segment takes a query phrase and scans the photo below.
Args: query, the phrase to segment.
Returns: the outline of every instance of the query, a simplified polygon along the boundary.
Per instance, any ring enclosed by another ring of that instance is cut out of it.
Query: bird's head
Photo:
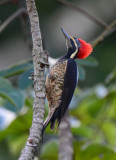
[[[63,33],[66,39],[67,50],[68,49],[70,53],[70,58],[72,58],[76,59],[74,58],[83,59],[89,56],[91,53],[93,49],[91,45],[92,44],[90,44],[85,41],[81,39],[75,38],[71,36],[70,36],[64,31],[65,30],[61,28],[61,30]]]

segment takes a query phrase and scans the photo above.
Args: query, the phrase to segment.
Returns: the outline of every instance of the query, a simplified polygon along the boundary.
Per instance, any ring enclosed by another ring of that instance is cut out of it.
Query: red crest
[[[82,59],[83,59],[89,56],[93,50],[92,45],[81,39],[77,39],[80,41],[80,46],[81,46],[77,55],[77,58]]]

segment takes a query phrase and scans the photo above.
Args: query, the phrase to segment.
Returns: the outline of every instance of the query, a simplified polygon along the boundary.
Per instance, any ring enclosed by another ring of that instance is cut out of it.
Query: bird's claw
[[[31,77],[28,77],[29,79],[34,80],[34,72],[29,73],[31,74]]]

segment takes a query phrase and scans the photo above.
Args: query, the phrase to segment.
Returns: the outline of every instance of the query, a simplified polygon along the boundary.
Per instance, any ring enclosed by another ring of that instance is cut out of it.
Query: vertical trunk
[[[33,116],[32,127],[31,125],[29,136],[24,149],[23,149],[21,154],[19,160],[33,160],[36,153],[38,149],[38,146],[40,146],[41,140],[44,117],[44,112],[45,94],[45,82],[44,71],[45,67],[47,64],[48,55],[46,51],[43,51],[41,35],[39,25],[38,13],[37,12],[34,0],[26,0],[27,8],[30,20],[31,25],[31,29],[33,45],[33,54],[34,72],[34,83],[35,97],[33,107]]]
[[[70,129],[69,116],[68,112],[65,112],[67,113],[63,116],[65,117],[63,118],[59,127],[59,160],[73,160],[73,149],[72,138],[73,140],[72,134]]]

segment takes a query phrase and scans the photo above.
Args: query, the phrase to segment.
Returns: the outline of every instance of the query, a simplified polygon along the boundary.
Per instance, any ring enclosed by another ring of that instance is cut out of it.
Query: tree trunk
[[[23,149],[21,154],[19,160],[33,160],[36,153],[41,142],[42,131],[44,118],[44,112],[45,94],[45,81],[44,70],[46,65],[48,65],[48,53],[45,51],[43,51],[41,34],[40,32],[38,15],[35,4],[34,0],[26,0],[27,8],[30,20],[31,25],[31,29],[33,45],[33,54],[34,72],[34,83],[35,97],[33,107],[33,118],[32,125],[30,129],[30,133],[24,149]]]
[[[72,134],[70,129],[69,116],[68,112],[65,112],[67,113],[63,116],[65,117],[63,118],[59,127],[59,160],[73,160],[73,149],[72,138],[73,140]]]

